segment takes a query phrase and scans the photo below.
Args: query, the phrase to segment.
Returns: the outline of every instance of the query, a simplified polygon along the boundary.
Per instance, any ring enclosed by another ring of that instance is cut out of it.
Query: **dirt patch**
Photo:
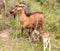
[[[10,40],[10,34],[8,30],[2,30],[4,31],[0,31],[0,41],[1,41],[5,42]]]

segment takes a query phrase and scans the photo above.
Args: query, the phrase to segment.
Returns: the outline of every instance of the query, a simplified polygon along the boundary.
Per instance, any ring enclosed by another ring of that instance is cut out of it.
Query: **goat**
[[[38,41],[40,36],[39,37],[39,32],[36,30],[34,30],[31,35],[31,39],[36,42]]]
[[[49,51],[51,51],[51,49],[50,38],[49,33],[42,31],[40,31],[40,36],[42,40],[43,44],[44,51],[48,48]]]
[[[49,51],[51,51],[51,48],[50,37],[49,33],[45,32],[41,30],[40,31],[40,32],[36,30],[34,30],[31,35],[31,39],[36,42],[41,38],[41,40],[43,44],[44,51],[46,51],[47,47]]]
[[[44,14],[41,12],[28,13],[25,12],[25,6],[27,5],[22,4],[18,4],[9,12],[14,15],[18,14],[20,18],[20,20],[22,27],[21,32],[22,30],[21,35],[23,35],[23,30],[25,29],[29,29],[29,35],[31,35],[31,33],[36,26],[38,27],[38,29],[42,28],[40,29],[44,30]]]

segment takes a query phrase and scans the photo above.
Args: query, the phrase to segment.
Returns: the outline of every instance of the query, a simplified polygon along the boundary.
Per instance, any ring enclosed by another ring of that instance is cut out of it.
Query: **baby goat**
[[[48,48],[49,51],[51,51],[51,49],[50,38],[49,33],[42,31],[40,31],[40,36],[42,40],[44,49],[44,51]]]
[[[41,30],[40,31],[40,32],[36,30],[34,30],[31,35],[32,40],[36,42],[37,41],[38,41],[40,37],[43,43],[43,45],[44,51],[46,51],[47,47],[49,51],[51,51],[51,46],[50,41],[50,37],[49,33],[45,32]]]
[[[31,35],[31,39],[36,42],[39,40],[39,31],[35,30],[34,30]]]

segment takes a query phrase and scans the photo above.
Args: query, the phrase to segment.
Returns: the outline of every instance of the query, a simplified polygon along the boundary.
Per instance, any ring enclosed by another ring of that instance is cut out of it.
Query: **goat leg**
[[[31,37],[31,34],[33,30],[34,29],[30,28],[28,33],[28,37]]]

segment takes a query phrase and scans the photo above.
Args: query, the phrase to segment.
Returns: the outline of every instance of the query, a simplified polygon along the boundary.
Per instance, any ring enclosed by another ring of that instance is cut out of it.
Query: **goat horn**
[[[19,4],[19,6],[26,6],[23,4]]]

